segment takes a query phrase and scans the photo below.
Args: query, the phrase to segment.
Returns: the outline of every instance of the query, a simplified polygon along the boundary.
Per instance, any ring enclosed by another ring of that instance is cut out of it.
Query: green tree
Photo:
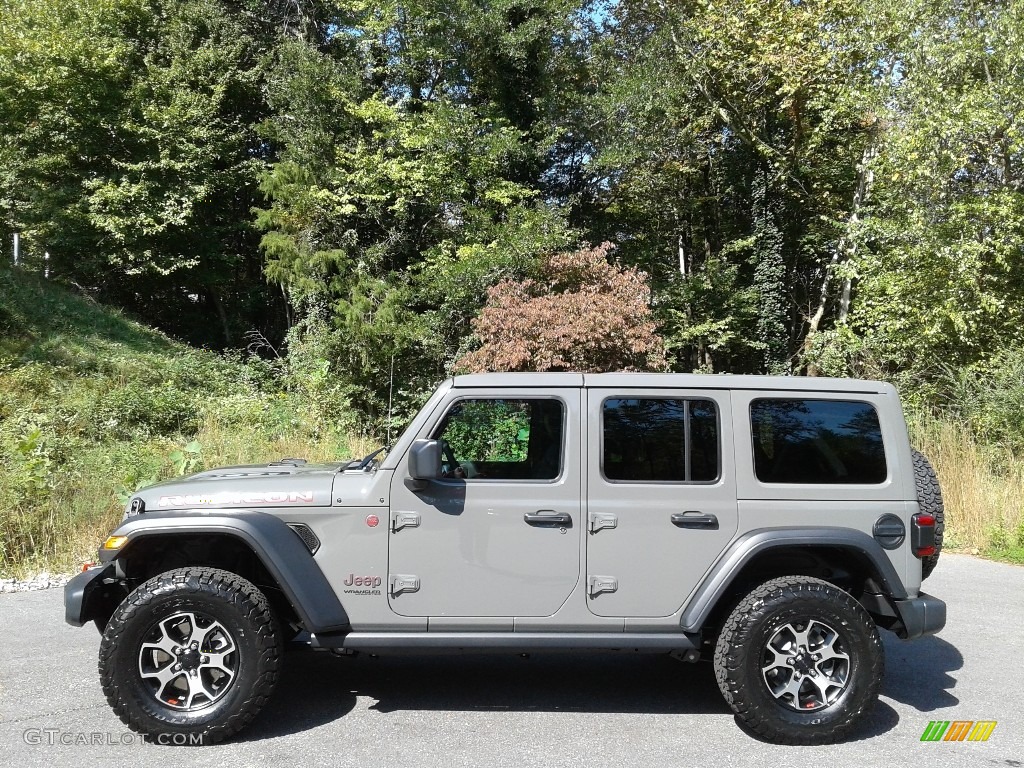
[[[849,272],[855,281],[847,333],[836,340],[843,352],[838,365],[890,375],[901,372],[936,373],[939,365],[953,367],[983,365],[999,352],[1024,342],[1024,307],[1019,300],[1024,283],[1024,138],[1024,95],[1024,3],[950,3],[921,0],[902,6],[898,77],[893,79],[878,154],[871,164],[873,179],[870,203],[858,235],[863,245]]]
[[[77,275],[97,274],[100,268],[91,257],[98,237],[91,221],[82,183],[106,168],[126,102],[137,53],[126,33],[130,30],[146,27],[149,21],[144,2],[104,2],[100,0],[10,0],[0,14],[0,115],[0,216],[9,230],[22,232],[28,248],[41,252],[45,247],[53,254],[55,269]]]
[[[575,3],[510,1],[482,4],[466,0],[455,5],[430,3],[338,4],[335,33],[325,46],[297,40],[280,48],[269,90],[275,117],[265,126],[265,136],[280,149],[280,158],[262,180],[268,203],[259,214],[269,278],[285,288],[300,320],[292,336],[293,346],[327,356],[334,376],[354,389],[357,404],[372,416],[380,415],[391,395],[390,376],[405,383],[399,402],[411,403],[435,383],[460,354],[470,332],[469,321],[485,302],[487,288],[505,277],[524,278],[537,269],[539,255],[570,246],[576,238],[555,200],[543,195],[553,146],[558,143],[552,94],[577,47],[565,45],[582,13]],[[303,342],[310,333],[328,337],[322,345]]]
[[[0,133],[0,214],[10,229],[24,232],[35,251],[49,250],[55,275],[90,288],[100,297],[138,311],[165,328],[198,341],[220,345],[238,344],[246,328],[269,330],[267,306],[273,295],[262,285],[262,260],[249,212],[258,198],[257,179],[267,160],[267,148],[255,130],[267,113],[262,94],[265,58],[274,41],[265,28],[220,0],[160,0],[156,4],[97,0],[18,0],[16,12],[0,19],[0,107],[9,118]]]
[[[871,140],[871,103],[861,98],[877,79],[871,10],[858,3],[729,0],[719,3],[629,0],[618,5],[615,16],[616,45],[609,50],[604,101],[606,128],[596,160],[606,174],[601,237],[624,229],[623,254],[653,274],[657,310],[665,323],[678,368],[787,371],[811,326],[821,325],[818,306],[834,318],[837,303],[832,278],[851,216],[860,160]],[[707,295],[735,297],[712,305],[675,304]]]

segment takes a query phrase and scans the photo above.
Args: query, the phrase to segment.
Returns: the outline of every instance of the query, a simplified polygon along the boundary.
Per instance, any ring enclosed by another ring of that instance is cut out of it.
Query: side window
[[[552,480],[560,476],[562,461],[564,418],[563,404],[557,399],[467,399],[454,403],[433,435],[442,443],[442,476],[470,479],[519,479]]]
[[[765,483],[841,484],[880,484],[887,478],[887,467],[878,415],[873,406],[865,402],[829,400],[759,399],[753,401],[750,408],[755,472],[757,479]]]
[[[719,477],[719,432],[717,407],[713,401],[663,398],[611,398],[603,402],[603,445],[602,470],[608,480],[651,482],[711,482]]]

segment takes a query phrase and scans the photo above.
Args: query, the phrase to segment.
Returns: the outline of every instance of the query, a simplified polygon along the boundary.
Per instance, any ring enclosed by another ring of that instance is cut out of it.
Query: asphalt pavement
[[[742,731],[719,695],[710,663],[688,664],[661,656],[594,655],[368,657],[338,658],[328,653],[300,650],[287,654],[285,674],[271,702],[247,729],[228,744],[189,748],[145,743],[117,720],[102,695],[95,667],[99,636],[94,627],[74,628],[64,624],[61,589],[0,595],[0,766],[120,766],[351,766],[361,768],[416,766],[452,768],[606,766],[617,768],[683,766],[830,766],[1024,766],[1024,568],[945,553],[926,590],[948,602],[948,624],[940,635],[908,643],[884,632],[888,668],[880,699],[861,730],[847,743],[826,747],[784,747],[764,744]],[[920,742],[922,733],[932,720],[998,722],[987,742]]]

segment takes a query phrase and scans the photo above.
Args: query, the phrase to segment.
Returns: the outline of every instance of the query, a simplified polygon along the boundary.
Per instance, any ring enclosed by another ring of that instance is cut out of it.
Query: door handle
[[[719,523],[717,517],[713,514],[709,514],[691,511],[680,513],[673,513],[671,516],[671,522],[678,527],[690,529],[719,530]]]
[[[524,513],[524,520],[527,524],[540,526],[567,527],[572,525],[572,518],[570,514],[566,513],[557,513],[551,510],[540,510],[535,513]]]

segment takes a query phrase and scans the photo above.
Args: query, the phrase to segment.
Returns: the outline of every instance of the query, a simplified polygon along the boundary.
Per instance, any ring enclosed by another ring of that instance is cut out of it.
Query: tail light
[[[934,515],[923,513],[918,513],[911,518],[911,545],[913,553],[916,557],[921,558],[934,555],[936,551],[935,540],[935,533],[936,521]]]

